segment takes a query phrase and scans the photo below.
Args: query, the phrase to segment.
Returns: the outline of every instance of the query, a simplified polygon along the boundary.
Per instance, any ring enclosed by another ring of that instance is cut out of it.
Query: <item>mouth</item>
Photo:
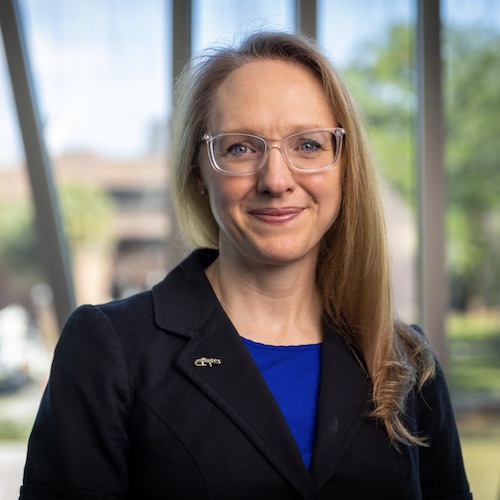
[[[287,222],[294,219],[299,216],[302,212],[304,208],[298,207],[283,207],[279,208],[269,207],[264,208],[254,209],[249,213],[260,220],[267,222],[274,223],[278,223]]]

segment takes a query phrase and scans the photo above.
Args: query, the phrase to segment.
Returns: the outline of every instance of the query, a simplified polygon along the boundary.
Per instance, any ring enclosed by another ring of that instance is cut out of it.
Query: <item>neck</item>
[[[310,263],[294,263],[283,266],[273,266],[258,264],[250,265],[239,265],[231,259],[226,259],[221,255],[205,272],[222,306],[240,335],[254,341],[274,345],[289,345],[308,344],[321,342],[321,302],[315,282],[315,266]]]

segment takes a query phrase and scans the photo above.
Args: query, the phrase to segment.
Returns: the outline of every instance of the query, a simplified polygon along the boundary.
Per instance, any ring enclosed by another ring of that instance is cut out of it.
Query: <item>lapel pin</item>
[[[195,365],[199,367],[211,367],[214,365],[219,365],[221,364],[221,360],[217,358],[212,358],[203,357],[196,359],[194,362]]]

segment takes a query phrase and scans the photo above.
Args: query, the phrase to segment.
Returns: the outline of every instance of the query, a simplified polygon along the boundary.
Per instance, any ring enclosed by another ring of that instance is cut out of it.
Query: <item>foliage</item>
[[[452,305],[463,309],[476,299],[487,305],[498,304],[500,300],[500,192],[500,121],[497,117],[500,101],[497,73],[500,66],[500,35],[496,32],[469,26],[458,27],[446,27],[443,50],[445,72],[444,79],[445,132],[446,142],[445,158],[448,195],[448,252]],[[415,133],[417,94],[415,63],[415,38],[411,26],[396,24],[378,41],[371,40],[360,46],[359,54],[344,72],[360,105],[365,113],[374,150],[384,177],[408,200],[409,205],[414,207],[417,189],[415,165]]]
[[[75,250],[84,246],[101,246],[110,244],[112,240],[112,233],[111,229],[113,210],[112,201],[108,195],[99,189],[83,185],[64,185],[59,189],[60,200],[64,224],[71,248]],[[0,267],[9,275],[11,280],[22,282],[36,282],[40,280],[39,258],[37,254],[36,234],[32,207],[27,201],[0,205]]]
[[[453,312],[447,316],[446,329],[450,339],[454,341],[480,340],[489,340],[500,336],[500,311],[491,310],[487,312],[465,313]]]
[[[453,392],[458,397],[465,397],[469,394],[480,392],[484,394],[490,394],[494,397],[500,397],[500,365],[498,361],[500,354],[500,312],[493,311],[478,313],[460,313],[456,312],[448,316],[446,328],[448,335],[451,355],[449,359],[450,379],[450,385]]]
[[[27,442],[32,426],[32,420],[22,421],[11,419],[2,419],[0,422],[0,441],[18,441]]]
[[[89,186],[84,186],[77,184],[67,184],[61,188],[60,197],[62,211],[66,233],[72,250],[86,246],[107,246],[112,242],[113,236],[111,229],[111,220],[113,213],[113,206],[111,198],[100,189]]]
[[[498,465],[500,462],[500,437],[497,435],[485,437],[468,435],[461,438],[464,461],[469,483],[475,499],[480,500],[499,499]],[[490,424],[490,428],[496,424]],[[498,423],[496,427],[498,430]]]
[[[416,100],[415,74],[412,62],[414,38],[408,25],[394,25],[381,40],[375,41],[369,40],[359,46],[359,57],[354,57],[354,62],[346,68],[344,74],[361,109],[365,114],[371,140],[380,169],[386,179],[414,206],[416,190],[414,160],[414,131]]]
[[[457,297],[463,304],[480,295],[487,304],[498,304],[500,300],[499,284],[500,280],[500,217],[500,143],[498,139],[500,132],[500,123],[497,117],[500,101],[497,73],[500,66],[500,34],[481,28],[472,28],[466,31],[454,29],[448,31],[445,54],[448,62],[448,72],[446,80],[446,137],[447,141],[446,160],[448,183],[450,241],[449,250],[453,290],[462,291],[462,297]]]
[[[2,203],[0,206],[0,254],[7,262],[11,268],[20,271],[33,271],[36,256],[36,244],[35,231],[33,221],[33,212],[27,203],[20,203],[16,204],[8,203]]]
[[[451,355],[448,359],[448,379],[455,406],[462,407],[462,411],[457,413],[459,430],[461,437],[464,460],[471,488],[475,498],[482,499],[497,498],[498,486],[497,466],[500,458],[500,421],[497,409],[493,406],[500,396],[500,366],[498,362],[500,355],[500,311],[491,310],[483,313],[453,313],[447,317],[447,329],[450,346]],[[478,401],[490,401],[481,412],[477,410]],[[476,411],[469,411],[474,406]],[[457,404],[461,401],[462,405]]]

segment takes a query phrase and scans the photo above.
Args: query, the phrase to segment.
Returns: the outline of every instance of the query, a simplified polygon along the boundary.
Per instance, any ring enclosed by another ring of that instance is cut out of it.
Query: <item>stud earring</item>
[[[202,190],[201,189],[200,194],[202,197],[206,197],[208,194],[206,190]]]

